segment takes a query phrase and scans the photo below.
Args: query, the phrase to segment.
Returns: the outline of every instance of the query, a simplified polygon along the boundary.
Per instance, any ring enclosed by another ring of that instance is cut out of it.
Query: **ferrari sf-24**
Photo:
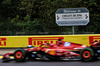
[[[45,43],[41,45],[38,47],[33,47],[32,45],[28,45],[26,48],[17,49],[12,53],[7,53],[3,55],[3,59],[1,60],[5,61],[9,61],[10,60],[10,56],[13,56],[15,61],[17,62],[21,62],[29,59],[36,60],[62,60],[77,59],[81,59],[83,61],[90,61],[94,59],[95,56],[96,58],[100,55],[100,51],[99,47],[100,49],[100,44],[99,42],[95,42],[90,45],[92,46],[89,46],[89,47],[85,45],[79,44],[68,42],[63,42],[61,43],[56,44],[50,43],[52,44],[46,43]]]

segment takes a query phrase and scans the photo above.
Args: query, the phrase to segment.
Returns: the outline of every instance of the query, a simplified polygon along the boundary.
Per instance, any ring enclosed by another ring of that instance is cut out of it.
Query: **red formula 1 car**
[[[52,44],[46,43],[43,44],[39,47],[32,47],[30,44],[27,48],[21,49],[14,50],[16,51],[13,53],[8,53],[3,56],[3,61],[8,61],[10,58],[10,56],[14,56],[14,60],[18,62],[25,61],[27,59],[42,60],[61,60],[72,59],[79,58],[80,54],[80,52],[82,49],[88,47],[85,45],[77,44],[68,42],[64,42],[61,44],[62,43],[57,44],[53,44],[52,42]]]

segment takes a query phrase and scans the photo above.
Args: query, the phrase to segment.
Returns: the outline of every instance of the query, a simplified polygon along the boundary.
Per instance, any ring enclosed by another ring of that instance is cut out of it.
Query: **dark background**
[[[90,16],[90,21],[88,25],[84,26],[75,26],[75,34],[100,34],[100,1],[98,0],[0,0],[0,35],[2,36],[6,35],[4,36],[11,35],[65,35],[72,34],[72,27],[70,26],[63,26],[61,27],[56,24],[55,19],[55,13],[57,9],[62,8],[76,8],[85,7],[89,10]]]

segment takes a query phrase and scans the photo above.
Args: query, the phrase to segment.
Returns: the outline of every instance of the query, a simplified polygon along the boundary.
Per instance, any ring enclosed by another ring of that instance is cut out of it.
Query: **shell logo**
[[[55,43],[59,40],[57,39],[64,39],[64,37],[30,37],[28,38],[29,42],[29,45],[38,46],[39,46],[44,43]]]
[[[6,38],[0,38],[0,46],[6,46]]]

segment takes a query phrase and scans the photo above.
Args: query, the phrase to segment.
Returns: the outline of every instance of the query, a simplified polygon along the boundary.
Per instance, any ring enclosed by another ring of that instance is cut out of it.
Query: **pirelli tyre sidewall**
[[[93,61],[94,57],[94,51],[89,47],[87,48],[85,48],[80,52],[81,60],[86,62]]]
[[[26,57],[26,53],[25,50],[21,49],[17,49],[16,51],[15,49],[14,55],[14,59],[16,62],[20,62],[25,61]]]

